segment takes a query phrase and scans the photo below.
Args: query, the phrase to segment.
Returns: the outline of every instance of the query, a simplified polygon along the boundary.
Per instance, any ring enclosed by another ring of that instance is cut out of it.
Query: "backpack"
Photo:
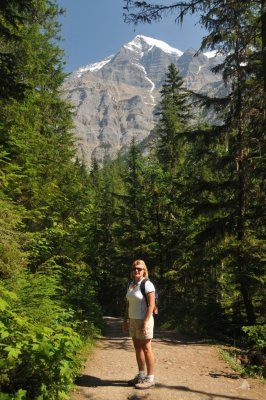
[[[149,279],[146,278],[142,280],[140,285],[140,289],[146,301],[147,307],[148,305],[148,301],[147,296],[145,290],[145,285],[146,283]],[[154,315],[158,315],[159,312],[158,307],[158,293],[155,288],[155,306],[153,312]]]

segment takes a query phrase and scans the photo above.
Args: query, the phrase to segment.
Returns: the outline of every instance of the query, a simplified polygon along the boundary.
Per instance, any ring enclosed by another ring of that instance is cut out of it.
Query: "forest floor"
[[[97,345],[89,356],[84,368],[83,375],[78,379],[76,387],[71,396],[71,400],[213,400],[266,400],[266,386],[261,380],[252,378],[243,378],[228,366],[226,362],[219,356],[219,349],[224,348],[223,345],[205,343],[199,340],[194,340],[170,331],[156,330],[153,346],[156,362],[156,388],[145,390],[140,390],[127,386],[127,381],[135,376],[137,372],[134,349],[130,338],[123,333],[121,328],[122,322],[119,318],[105,317],[106,328],[103,337],[99,339]]]

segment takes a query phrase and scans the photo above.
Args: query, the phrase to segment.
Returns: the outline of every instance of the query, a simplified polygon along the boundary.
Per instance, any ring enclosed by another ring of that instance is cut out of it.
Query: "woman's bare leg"
[[[145,371],[146,369],[146,359],[145,354],[143,348],[142,340],[134,338],[132,338],[135,350],[137,363],[138,365],[139,371]]]
[[[152,349],[151,343],[151,339],[146,339],[148,340],[141,340],[142,350],[144,354],[146,366],[147,366],[147,375],[154,375],[154,367],[155,363],[154,356]]]

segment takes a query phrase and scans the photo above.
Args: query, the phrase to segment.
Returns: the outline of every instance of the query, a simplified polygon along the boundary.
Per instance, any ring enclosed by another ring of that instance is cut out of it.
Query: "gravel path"
[[[156,360],[156,387],[148,390],[139,390],[127,386],[126,382],[133,377],[137,372],[134,349],[130,339],[121,332],[121,321],[117,318],[105,317],[106,327],[103,338],[99,340],[97,345],[85,364],[83,375],[77,382],[77,386],[70,399],[74,400],[193,400],[266,400],[266,387],[261,380],[253,379],[243,379],[226,364],[219,356],[219,346],[207,344],[187,339],[171,332],[157,331],[153,343],[153,348]]]

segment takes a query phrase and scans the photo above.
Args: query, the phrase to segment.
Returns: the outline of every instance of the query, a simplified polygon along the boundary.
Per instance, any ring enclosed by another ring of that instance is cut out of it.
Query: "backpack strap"
[[[149,279],[146,278],[142,280],[140,285],[140,289],[146,301],[147,306],[148,308],[148,301],[147,296],[145,290],[145,285],[146,283]]]

